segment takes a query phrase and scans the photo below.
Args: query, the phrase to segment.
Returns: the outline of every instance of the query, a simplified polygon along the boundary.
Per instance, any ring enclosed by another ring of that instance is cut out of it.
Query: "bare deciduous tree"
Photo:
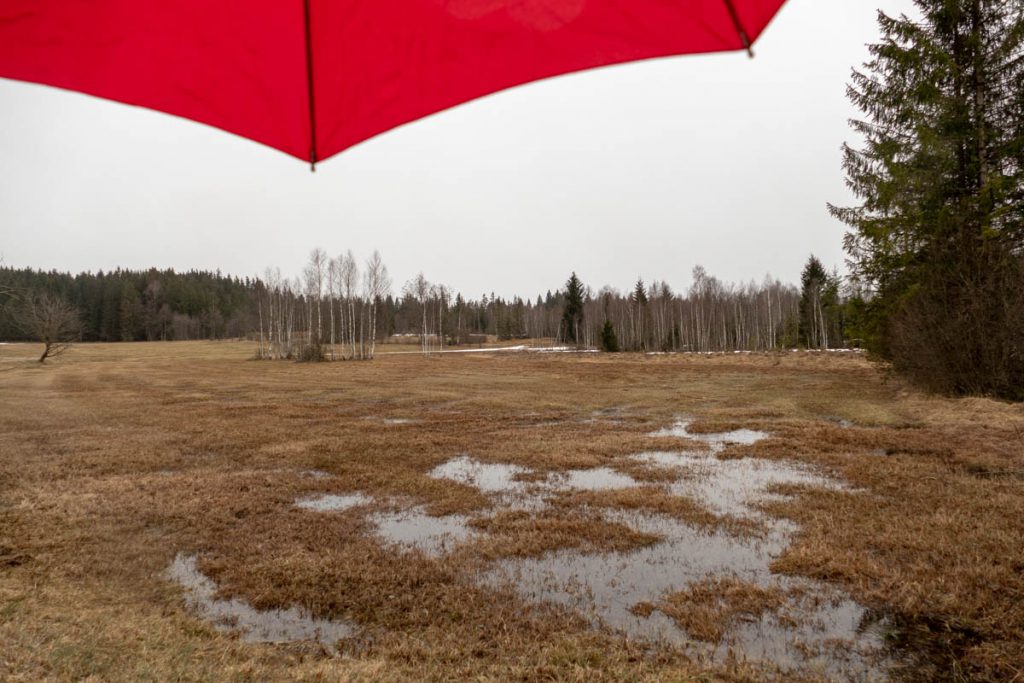
[[[14,321],[22,331],[44,344],[44,350],[37,362],[41,363],[66,351],[77,337],[80,330],[80,318],[77,309],[62,298],[48,293],[44,293],[26,297],[14,309]]]
[[[358,283],[358,267],[352,251],[348,250],[345,255],[340,257],[340,283],[347,306],[345,325],[348,331],[348,341],[351,348],[351,357],[355,358],[357,354],[357,347],[355,297]]]
[[[389,293],[391,286],[391,281],[387,268],[384,264],[379,251],[375,251],[366,264],[365,281],[365,294],[369,302],[370,310],[370,338],[369,359],[374,357],[377,333],[377,302]]]
[[[331,360],[335,360],[335,304],[338,294],[339,286],[341,282],[341,265],[337,259],[331,258],[328,263],[327,272],[327,286],[329,313],[330,335],[330,354]]]

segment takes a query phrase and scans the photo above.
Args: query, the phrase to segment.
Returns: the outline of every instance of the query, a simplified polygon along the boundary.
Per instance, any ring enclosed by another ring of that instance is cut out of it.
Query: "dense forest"
[[[124,341],[250,338],[256,342],[259,358],[299,358],[303,357],[372,358],[376,344],[396,334],[417,339],[424,351],[497,339],[550,338],[558,342],[613,351],[701,351],[764,350],[795,347],[827,348],[847,345],[847,301],[839,299],[839,276],[827,273],[818,260],[810,258],[799,287],[766,277],[761,283],[728,284],[697,266],[688,290],[676,293],[666,281],[638,282],[625,294],[607,286],[595,291],[573,275],[564,286],[532,298],[503,298],[492,294],[470,299],[418,274],[395,293],[379,253],[360,266],[350,252],[333,259],[317,248],[300,278],[283,278],[279,269],[268,270],[262,278],[240,278],[199,271],[147,270],[71,274],[11,268],[0,269],[0,291],[8,292],[0,321],[0,339],[29,340],[36,336],[18,323],[18,302],[44,293],[61,298],[76,311],[80,341]]]
[[[31,339],[34,335],[17,325],[17,316],[12,314],[20,297],[44,292],[60,297],[79,312],[79,336],[82,341],[139,341],[222,338],[245,336],[254,326],[252,317],[254,282],[207,272],[191,271],[179,274],[172,270],[120,271],[72,274],[28,269],[0,268],[0,292],[8,292],[5,316],[0,314],[0,339],[11,340]]]

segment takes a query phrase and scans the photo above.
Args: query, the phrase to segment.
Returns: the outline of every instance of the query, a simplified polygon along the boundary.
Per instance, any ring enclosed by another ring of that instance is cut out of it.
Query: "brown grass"
[[[635,488],[594,491],[580,491],[563,494],[553,501],[555,505],[572,510],[583,508],[615,508],[661,514],[676,518],[691,526],[710,530],[723,529],[736,536],[757,536],[764,528],[755,520],[717,515],[690,498],[668,494],[664,489],[651,486],[641,486]]]
[[[730,576],[709,577],[691,585],[685,590],[666,596],[654,607],[670,617],[693,638],[714,643],[720,642],[729,626],[739,618],[759,618],[766,612],[777,609],[783,605],[786,596],[780,588],[767,588]]]
[[[518,355],[387,356],[370,363],[303,364],[251,361],[251,344],[193,343],[79,345],[55,363],[36,368],[33,346],[0,346],[0,668],[0,680],[409,680],[610,680],[765,679],[773,674],[740,665],[711,666],[589,629],[586,620],[565,611],[535,608],[467,580],[466,573],[479,560],[570,547],[628,549],[651,539],[586,517],[592,506],[652,509],[708,526],[722,523],[690,501],[622,492],[569,495],[538,521],[494,510],[475,489],[426,476],[433,467],[458,454],[550,471],[608,465],[657,485],[658,474],[643,475],[628,453],[667,449],[670,443],[644,435],[682,415],[695,416],[694,431],[736,427],[765,428],[774,436],[756,447],[734,447],[727,454],[796,459],[822,467],[847,481],[852,491],[790,490],[796,497],[767,509],[798,521],[802,531],[774,569],[838,583],[864,603],[891,616],[893,645],[914,654],[907,676],[997,681],[1020,677],[1024,658],[1024,407],[982,399],[944,399],[908,392],[855,355],[604,356]],[[309,645],[251,645],[212,628],[185,610],[180,590],[160,575],[177,552],[194,552],[225,595],[240,596],[261,607],[303,605],[317,615],[354,618],[364,632],[336,659]],[[361,514],[312,514],[292,507],[297,496],[350,491],[423,504],[434,514],[465,513],[495,533],[442,560],[390,551],[369,536]],[[330,480],[304,477],[299,472],[314,468],[335,474]],[[384,425],[383,417],[415,419],[410,425]],[[616,409],[615,420],[594,419],[594,411]],[[843,429],[832,418],[850,419],[855,426]]]
[[[471,526],[488,534],[485,538],[475,543],[472,550],[485,560],[498,559],[504,557],[521,557],[540,556],[546,552],[569,548],[590,552],[626,551],[654,543],[659,540],[657,536],[638,532],[624,525],[606,521],[585,511],[575,510],[569,512],[543,512],[535,514],[524,511],[503,511],[491,517],[474,520]]]

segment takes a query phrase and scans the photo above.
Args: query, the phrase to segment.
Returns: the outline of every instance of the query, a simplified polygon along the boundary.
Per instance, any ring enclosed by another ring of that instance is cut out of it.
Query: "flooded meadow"
[[[858,356],[708,357],[458,353],[429,360],[399,354],[372,364],[266,365],[247,363],[240,346],[172,345],[151,357],[124,345],[125,366],[87,352],[47,374],[17,368],[0,378],[25,399],[0,414],[3,477],[0,482],[0,634],[8,645],[0,674],[12,680],[179,678],[437,680],[834,680],[838,681],[1011,680],[1024,649],[1020,600],[1024,504],[1019,409],[994,403],[925,398],[891,386]],[[63,416],[57,427],[41,419],[55,409]]]

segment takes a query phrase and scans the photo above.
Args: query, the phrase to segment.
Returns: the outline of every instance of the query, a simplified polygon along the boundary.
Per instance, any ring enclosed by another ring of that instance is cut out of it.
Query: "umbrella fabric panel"
[[[325,158],[385,130],[489,93],[535,80],[594,67],[661,56],[743,49],[744,45],[725,0],[373,0],[312,0],[313,53],[318,135],[318,158]],[[756,39],[781,6],[784,0],[732,0],[732,5],[750,42]]]
[[[387,130],[469,100],[512,86],[582,69],[661,56],[743,49],[730,4],[751,43],[757,38],[785,0],[308,0],[310,44],[306,45],[305,0],[185,0],[148,2],[115,0],[0,0],[0,76],[49,84],[174,114],[222,128],[308,161],[313,155],[311,121],[315,117],[316,159],[321,160]],[[316,111],[310,112],[310,72]]]
[[[304,159],[309,159],[310,139],[302,0],[0,0],[0,76],[56,86],[165,112],[212,125]]]

